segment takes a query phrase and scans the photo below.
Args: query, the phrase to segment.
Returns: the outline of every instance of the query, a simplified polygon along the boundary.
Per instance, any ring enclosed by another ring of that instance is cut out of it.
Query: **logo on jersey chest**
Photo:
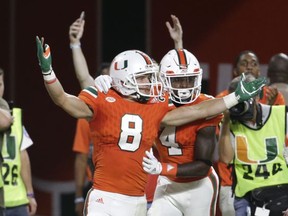
[[[105,97],[106,101],[112,103],[116,101],[116,99],[112,97],[106,97],[106,99]]]

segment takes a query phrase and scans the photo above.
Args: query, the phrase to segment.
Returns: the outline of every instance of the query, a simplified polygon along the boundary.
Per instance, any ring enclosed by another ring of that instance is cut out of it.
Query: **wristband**
[[[34,193],[27,193],[27,197],[31,198],[35,198],[35,197]]]
[[[178,168],[177,164],[175,163],[161,163],[162,165],[162,170],[160,174],[161,175],[171,177],[176,177],[177,172]]]
[[[75,204],[84,202],[84,198],[82,197],[78,197],[74,199],[74,202]]]
[[[237,98],[235,94],[235,92],[231,93],[230,94],[223,97],[224,102],[227,109],[229,109],[234,106],[238,104],[238,102]]]
[[[54,69],[51,69],[47,72],[42,72],[44,80],[47,84],[49,84],[54,83],[57,79],[55,74],[53,70]]]
[[[80,43],[72,44],[70,42],[70,48],[73,49],[77,49],[81,47],[81,43],[79,42]]]

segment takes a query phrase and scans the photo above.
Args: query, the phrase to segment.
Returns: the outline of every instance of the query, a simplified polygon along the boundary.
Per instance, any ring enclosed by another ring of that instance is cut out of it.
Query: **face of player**
[[[151,85],[150,87],[151,79],[151,74],[142,74],[144,75],[137,76],[136,79],[138,86],[139,90],[141,93],[149,95],[150,93],[151,87],[150,89]]]
[[[260,75],[260,66],[257,57],[252,53],[247,53],[243,55],[242,55],[237,65],[237,67],[234,74],[236,76],[238,76],[245,72],[249,72],[252,73],[257,79]]]
[[[4,92],[4,76],[2,75],[0,75],[0,96],[2,99]]]

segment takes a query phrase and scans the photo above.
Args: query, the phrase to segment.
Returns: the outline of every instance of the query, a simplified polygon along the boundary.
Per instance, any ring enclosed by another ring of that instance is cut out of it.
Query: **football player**
[[[220,113],[229,108],[258,94],[265,82],[265,79],[258,79],[250,83],[240,82],[236,91],[220,99],[207,100],[193,106],[184,106],[168,112],[168,94],[162,94],[162,85],[158,78],[158,68],[147,54],[137,50],[130,50],[122,52],[115,57],[111,64],[109,73],[111,77],[113,87],[105,94],[99,91],[95,86],[91,86],[81,91],[78,97],[65,92],[60,82],[57,78],[52,68],[50,46],[44,43],[44,38],[36,37],[37,54],[46,89],[54,103],[75,118],[84,118],[90,121],[90,127],[97,144],[94,148],[93,157],[95,168],[93,187],[87,194],[84,215],[93,216],[96,211],[98,215],[111,215],[142,216],[146,215],[146,201],[144,193],[147,176],[142,167],[142,160],[145,152],[149,150],[157,136],[160,124],[177,126]],[[160,175],[175,175],[178,167],[167,163],[163,163]],[[147,103],[150,99],[154,102]]]
[[[143,167],[146,172],[152,174],[160,174],[164,162],[177,167],[177,171],[170,175],[160,175],[154,196],[154,200],[147,214],[153,216],[176,216],[201,215],[206,216],[215,215],[218,192],[219,181],[216,173],[212,166],[212,158],[216,141],[215,133],[218,125],[222,118],[222,115],[216,115],[215,117],[203,119],[183,126],[177,127],[171,126],[161,128],[157,141],[157,147],[160,158],[160,162],[158,162],[151,152],[146,152],[146,157],[143,158]],[[173,103],[173,108],[198,104],[202,101],[209,100],[213,98],[212,96],[201,94],[202,70],[196,57],[190,52],[184,49],[174,49],[167,53],[160,62],[160,72],[164,86],[169,91],[169,96]]]

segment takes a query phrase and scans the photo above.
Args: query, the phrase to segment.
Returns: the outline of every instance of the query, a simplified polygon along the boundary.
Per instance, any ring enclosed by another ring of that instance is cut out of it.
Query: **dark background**
[[[279,52],[287,52],[288,46],[287,40],[288,32],[288,1],[282,0],[269,1],[265,0],[200,0],[184,0],[180,1],[170,0],[129,0],[125,1],[111,0],[95,0],[71,1],[52,0],[48,1],[34,0],[25,1],[21,0],[0,0],[0,65],[5,71],[5,79],[6,85],[4,97],[8,100],[14,100],[16,105],[23,108],[25,126],[34,142],[34,146],[29,149],[32,166],[33,179],[38,203],[38,215],[71,215],[69,208],[73,208],[66,203],[62,213],[55,209],[55,198],[48,192],[39,187],[39,179],[48,182],[57,182],[64,183],[73,181],[74,154],[72,150],[72,146],[76,120],[54,105],[50,99],[44,87],[43,80],[37,61],[35,39],[36,35],[45,37],[45,41],[50,45],[52,52],[53,67],[57,76],[67,92],[77,95],[80,89],[74,73],[68,35],[69,26],[78,18],[82,10],[86,12],[85,32],[82,41],[82,46],[91,74],[95,73],[101,61],[111,61],[116,54],[128,49],[139,49],[145,51],[159,62],[164,54],[174,47],[169,35],[164,21],[171,21],[170,14],[174,14],[179,17],[184,31],[184,47],[193,52],[201,63],[209,63],[209,73],[202,91],[215,95],[217,86],[219,63],[232,63],[239,52],[246,49],[251,49],[259,55],[261,63],[266,64],[271,56]]]

